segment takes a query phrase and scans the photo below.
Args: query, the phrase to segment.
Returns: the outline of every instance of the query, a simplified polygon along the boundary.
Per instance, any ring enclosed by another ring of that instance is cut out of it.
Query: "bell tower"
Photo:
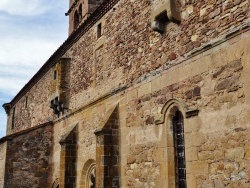
[[[69,35],[79,27],[96,9],[103,1],[104,0],[70,0],[69,5],[69,10],[64,14],[67,16],[69,16]]]

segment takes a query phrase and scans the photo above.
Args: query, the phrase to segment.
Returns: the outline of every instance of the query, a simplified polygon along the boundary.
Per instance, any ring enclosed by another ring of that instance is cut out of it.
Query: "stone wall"
[[[54,168],[53,177],[57,178],[59,174],[59,166],[58,157],[60,152],[59,141],[63,135],[69,131],[69,127],[77,123],[79,128],[79,135],[77,156],[77,186],[81,186],[83,167],[88,160],[98,158],[96,151],[96,140],[95,131],[102,129],[110,116],[109,112],[119,103],[118,109],[119,113],[120,149],[120,187],[156,187],[173,186],[175,180],[168,177],[174,176],[174,159],[172,135],[169,117],[167,113],[164,123],[156,125],[155,121],[162,118],[161,110],[169,100],[176,99],[186,104],[185,108],[192,109],[198,109],[199,113],[191,117],[186,117],[183,105],[179,106],[184,115],[187,179],[187,187],[247,187],[249,179],[249,140],[247,136],[249,132],[249,96],[250,96],[248,75],[250,70],[249,47],[249,31],[248,31],[217,46],[190,58],[182,63],[148,79],[112,96],[93,103],[70,115],[55,122],[55,137],[53,158]]]
[[[125,176],[122,183],[122,187],[173,187],[175,183],[171,177],[175,176],[175,172],[173,144],[173,135],[171,127],[171,111],[166,111],[165,122],[156,126],[155,121],[161,119],[160,111],[163,106],[173,99],[177,99],[187,105],[177,105],[185,116],[185,109],[199,109],[198,115],[191,117],[186,116],[184,122],[186,157],[187,187],[247,187],[249,179],[249,161],[248,152],[249,138],[245,135],[249,135],[249,118],[248,114],[249,108],[249,94],[248,83],[249,61],[247,44],[249,46],[249,31],[245,34],[237,37],[197,56],[153,79],[149,79],[143,84],[137,86],[128,91],[125,102],[120,104],[121,113],[126,114],[121,120],[122,176]]]
[[[174,187],[175,181],[174,149],[173,144],[173,130],[171,126],[171,110],[177,108],[181,111],[184,117],[184,122],[187,182],[188,187],[247,187],[249,180],[249,135],[250,85],[248,77],[250,70],[249,48],[250,44],[250,32],[247,27],[249,20],[249,4],[245,0],[229,1],[180,1],[179,8],[183,19],[179,24],[170,22],[166,26],[166,32],[162,34],[151,31],[150,24],[151,11],[157,9],[161,1],[136,1],[122,0],[66,52],[65,57],[71,57],[69,77],[69,111],[62,117],[54,116],[49,108],[50,93],[48,89],[54,72],[50,71],[27,93],[29,110],[20,110],[24,104],[25,96],[16,104],[16,127],[7,133],[19,131],[28,127],[37,125],[50,119],[54,119],[51,159],[51,182],[60,178],[60,174],[64,172],[60,164],[60,156],[62,149],[60,145],[61,139],[71,131],[72,126],[77,125],[76,160],[76,187],[83,187],[84,167],[90,162],[98,162],[97,140],[95,132],[104,128],[116,106],[118,111],[114,131],[119,133],[119,162],[120,167],[114,168],[120,176],[120,187]],[[13,138],[16,151],[9,156],[20,155],[20,160],[25,159],[24,153],[19,153],[23,147],[22,139],[26,141],[29,137]],[[96,33],[99,22],[103,27],[103,36],[97,39]],[[107,172],[97,172],[101,175],[108,177]],[[23,161],[14,164],[19,168]],[[7,126],[11,127],[11,115]],[[112,143],[113,147],[118,147],[118,143]],[[49,139],[41,135],[37,138]],[[12,167],[8,159],[8,168]],[[168,102],[173,101],[168,109]]]
[[[180,64],[165,71],[160,74],[150,77],[143,82],[137,84],[124,91],[85,107],[56,121],[54,126],[53,159],[52,177],[53,181],[60,176],[60,152],[61,148],[59,142],[63,136],[68,133],[72,125],[78,124],[79,134],[77,157],[77,186],[80,185],[84,164],[90,159],[96,159],[96,140],[95,131],[101,129],[109,116],[109,110],[119,103],[119,115],[120,119],[119,129],[121,133],[120,139],[121,165],[120,175],[121,179],[121,187],[137,187],[144,186],[161,187],[171,183],[167,177],[174,167],[167,164],[166,160],[173,160],[173,150],[167,147],[167,143],[171,143],[171,133],[168,129],[169,124],[167,119],[162,125],[155,125],[155,121],[161,117],[160,111],[169,99],[180,99],[186,103],[189,108],[199,108],[199,115],[184,119],[185,127],[186,156],[187,164],[187,185],[193,187],[221,187],[245,186],[249,180],[247,174],[249,173],[248,156],[249,150],[248,146],[249,140],[246,136],[249,132],[249,120],[248,116],[249,106],[249,83],[248,79],[249,67],[249,42],[249,31],[187,60]]]
[[[5,169],[6,153],[6,142],[2,142],[1,144],[0,142],[0,170],[1,168],[0,173],[0,187],[3,188],[4,186],[4,181]]]
[[[50,107],[50,95],[51,81],[53,78],[53,71],[51,70],[39,81],[37,82],[35,86],[31,88],[31,90],[27,92],[25,96],[24,96],[13,106],[9,116],[8,115],[7,131],[7,135],[13,133],[32,127],[42,124],[53,119],[53,111]],[[13,117],[13,110],[15,108],[14,122],[12,125]]]
[[[175,180],[168,178],[174,175],[174,165],[167,162],[173,160],[172,134],[167,113],[164,124],[155,125],[155,121],[161,119],[161,110],[170,99],[177,99],[186,104],[185,108],[199,110],[199,114],[188,118],[184,115],[187,176],[188,187],[221,187],[247,186],[249,169],[249,147],[249,119],[248,115],[249,107],[249,83],[248,78],[249,68],[249,51],[247,47],[250,43],[248,31],[196,56],[191,58],[159,75],[152,76],[143,82],[137,84],[124,91],[91,104],[72,114],[58,120],[55,125],[55,151],[53,155],[55,165],[54,178],[59,177],[58,165],[59,141],[62,136],[68,132],[70,126],[78,123],[79,129],[79,136],[77,156],[77,185],[80,185],[82,171],[85,163],[90,159],[94,159],[98,156],[95,150],[96,140],[95,131],[104,128],[105,123],[110,116],[110,112],[119,102],[119,108],[120,154],[121,166],[120,171],[121,187],[134,187],[149,186],[156,187],[173,186]],[[183,106],[179,106],[184,114]]]
[[[15,188],[28,187],[32,188],[43,187],[48,187],[52,185],[51,175],[50,174],[52,166],[50,159],[50,156],[53,151],[52,150],[53,133],[51,124],[46,126],[41,127],[19,135],[13,136],[12,139],[7,142],[6,162],[5,177],[4,188],[10,188],[17,187]]]
[[[162,2],[154,1],[151,3],[148,1],[120,1],[115,8],[106,15],[101,20],[103,28],[103,36],[98,39],[96,35],[97,25],[88,31],[65,55],[72,57],[71,90],[71,97],[70,104],[73,109],[88,101],[101,95],[101,94],[123,85],[134,83],[145,79],[149,73],[155,74],[164,69],[172,66],[187,55],[220,39],[241,25],[249,21],[249,17],[247,1],[238,1],[234,3],[227,2],[221,3],[210,1],[182,2],[179,8],[182,12],[182,21],[178,24],[169,22],[166,27],[166,32],[162,35],[151,30],[150,24],[150,17],[152,9]],[[104,44],[96,49],[102,39]],[[122,15],[122,22],[119,23],[120,15]],[[212,26],[216,21],[217,25],[212,27]],[[215,14],[215,10],[220,12]],[[97,82],[96,86],[93,82]],[[242,19],[235,19],[240,17]]]
[[[162,34],[152,31],[151,26],[151,14],[162,2],[158,0],[152,1],[132,1],[122,0],[111,10],[95,25],[66,52],[65,56],[72,58],[71,62],[70,79],[70,89],[69,112],[95,99],[112,90],[122,86],[128,86],[144,80],[151,74],[156,74],[173,66],[191,53],[204,47],[209,47],[210,44],[226,36],[230,33],[241,27],[249,21],[249,5],[247,0],[227,1],[181,1],[176,7],[181,11],[182,21],[178,24],[171,22],[167,23],[166,28],[166,32]],[[8,134],[34,126],[53,118],[52,110],[49,108],[50,96],[50,85],[53,74],[50,70],[20,101],[11,108],[15,108],[15,124],[14,129],[11,129],[11,125],[12,113],[8,119]],[[97,40],[97,24],[102,23],[102,37]],[[26,98],[28,102],[26,107]]]

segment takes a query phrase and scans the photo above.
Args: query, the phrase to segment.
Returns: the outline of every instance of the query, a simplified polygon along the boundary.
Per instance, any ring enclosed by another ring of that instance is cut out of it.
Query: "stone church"
[[[0,139],[0,187],[11,188],[162,188],[250,188],[250,5],[249,0],[70,0],[69,7],[65,14],[69,19],[69,36],[65,41],[50,57],[39,70],[11,101],[7,101],[3,106],[7,115],[7,135]]]

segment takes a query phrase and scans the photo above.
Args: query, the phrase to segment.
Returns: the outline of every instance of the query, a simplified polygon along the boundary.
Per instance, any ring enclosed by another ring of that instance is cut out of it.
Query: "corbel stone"
[[[1,106],[4,108],[4,109],[7,115],[9,116],[11,108],[12,105],[10,103],[6,103]]]
[[[108,129],[102,129],[101,130],[97,130],[93,133],[97,136],[104,135],[110,135],[112,132],[112,130]]]
[[[151,17],[151,22],[155,21],[156,17],[165,12],[166,12],[166,15],[170,21],[177,23],[181,21],[181,15],[179,11],[178,11],[175,3],[174,0],[167,0],[165,3],[158,8],[154,10],[152,10]]]

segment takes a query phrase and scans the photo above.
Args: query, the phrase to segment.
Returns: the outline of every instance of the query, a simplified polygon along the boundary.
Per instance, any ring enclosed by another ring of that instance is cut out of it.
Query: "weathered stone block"
[[[235,148],[231,148],[226,150],[225,155],[225,157],[226,159],[234,161],[235,160],[239,160],[243,159],[244,155],[244,148],[242,147],[237,147]]]
[[[187,148],[185,149],[186,161],[191,162],[189,161],[194,161],[198,160],[198,148],[196,147],[189,147],[191,148]]]
[[[138,95],[138,89],[136,88],[132,90],[129,90],[127,93],[127,102],[131,101],[135,99],[137,99]]]
[[[239,77],[237,76],[232,76],[232,77],[224,79],[225,80],[222,80],[219,82],[218,83],[215,87],[215,91],[227,90],[228,91],[234,91],[238,90],[239,86],[240,88],[239,84],[239,80],[238,82]]]
[[[196,188],[197,187],[196,183],[197,185],[196,180],[196,179],[195,175],[191,174],[187,174],[186,176],[187,182],[187,187],[189,187]]]
[[[195,116],[195,117],[190,118],[186,120],[186,126],[184,128],[184,132],[187,133],[197,132],[199,131],[202,124],[202,122],[199,116]]]
[[[194,175],[201,174],[208,174],[208,163],[206,162],[196,161],[194,162],[187,162],[186,164],[186,168],[187,174],[196,174]]]
[[[214,155],[213,151],[201,151],[199,152],[198,153],[198,157],[200,161],[211,160],[215,159],[214,158]]]
[[[151,93],[151,82],[148,82],[139,87],[138,92],[138,97],[140,97]]]
[[[198,132],[196,133],[191,133],[185,134],[185,144],[187,148],[191,147],[195,147],[200,146],[204,143],[205,143],[206,140],[204,135],[203,134],[203,133]]]
[[[225,151],[221,149],[222,150],[215,150],[213,151],[214,155],[214,158],[216,161],[224,159],[225,155]]]
[[[164,148],[157,148],[153,150],[153,154],[152,157],[153,161],[158,162],[166,161],[164,159]]]
[[[250,145],[247,145],[244,147],[245,151],[245,157],[246,159],[250,159]]]
[[[159,91],[162,87],[161,77],[159,77],[155,79],[151,82],[152,92]]]

